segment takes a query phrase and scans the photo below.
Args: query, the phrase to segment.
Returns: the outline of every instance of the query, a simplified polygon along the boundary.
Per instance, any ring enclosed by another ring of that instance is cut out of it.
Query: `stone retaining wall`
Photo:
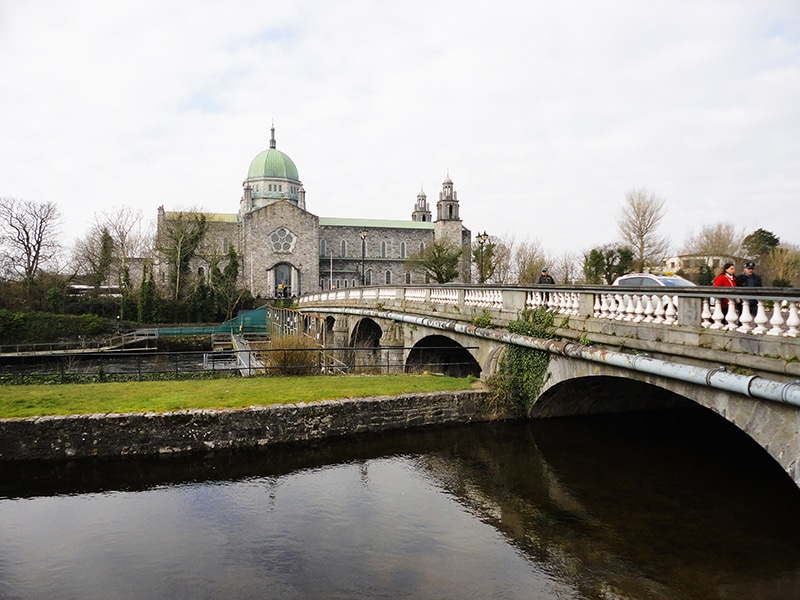
[[[499,420],[513,417],[510,409],[496,406],[486,391],[463,391],[440,393],[412,394],[390,397],[350,399],[257,407],[234,410],[188,410],[165,413],[102,414],[0,420],[0,461],[32,459],[65,459],[98,456],[149,455],[260,447],[265,445],[422,426]]]

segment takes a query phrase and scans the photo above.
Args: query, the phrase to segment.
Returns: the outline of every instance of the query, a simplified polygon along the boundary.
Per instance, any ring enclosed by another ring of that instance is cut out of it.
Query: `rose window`
[[[297,239],[295,235],[285,228],[279,228],[270,235],[270,241],[275,252],[291,252]]]

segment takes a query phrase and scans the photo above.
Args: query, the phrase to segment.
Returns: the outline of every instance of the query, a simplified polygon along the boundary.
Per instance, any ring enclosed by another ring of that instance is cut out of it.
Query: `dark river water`
[[[800,492],[788,477],[744,436],[701,410],[683,410],[632,415],[581,417],[403,432],[258,452],[174,459],[97,461],[0,466],[0,599],[328,598],[626,599],[800,599]]]

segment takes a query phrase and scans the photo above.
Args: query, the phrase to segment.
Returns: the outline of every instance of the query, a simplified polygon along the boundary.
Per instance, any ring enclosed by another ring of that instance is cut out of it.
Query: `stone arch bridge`
[[[358,349],[363,366],[385,364],[384,370],[407,371],[431,370],[456,375],[475,375],[485,379],[496,371],[507,344],[517,344],[551,353],[545,386],[530,413],[531,418],[676,407],[696,403],[734,424],[764,448],[800,486],[800,340],[798,336],[800,301],[798,290],[725,288],[728,310],[723,314],[718,288],[635,288],[600,286],[545,286],[496,288],[446,285],[354,288],[316,293],[300,298],[301,325],[314,333],[327,348]],[[524,311],[542,308],[555,312],[556,341],[510,334],[505,327]]]

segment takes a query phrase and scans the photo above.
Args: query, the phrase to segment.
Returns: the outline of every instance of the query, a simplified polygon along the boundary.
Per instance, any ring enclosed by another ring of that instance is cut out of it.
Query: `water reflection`
[[[800,598],[800,492],[776,466],[738,434],[696,410],[652,414],[554,419],[524,423],[497,424],[362,437],[311,446],[274,448],[264,452],[153,460],[87,461],[57,464],[27,464],[0,468],[0,597],[239,598],[666,598]]]

